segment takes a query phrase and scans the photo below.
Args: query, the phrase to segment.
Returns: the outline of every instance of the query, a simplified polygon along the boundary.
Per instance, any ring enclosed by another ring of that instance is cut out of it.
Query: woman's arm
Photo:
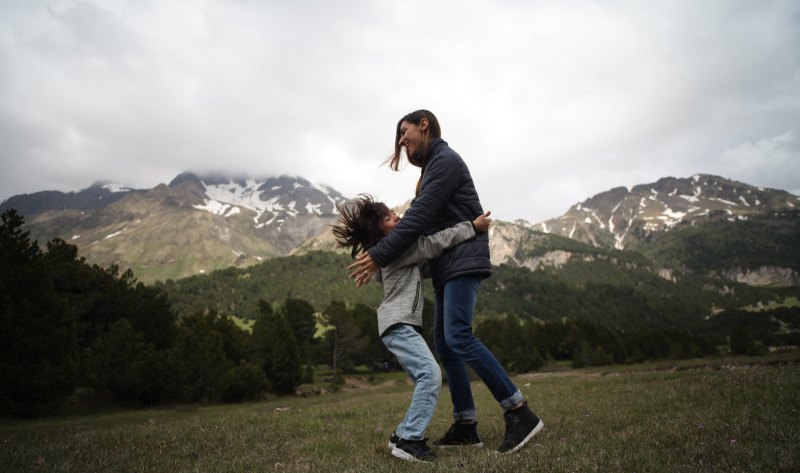
[[[490,211],[478,217],[473,222],[462,222],[452,227],[440,231],[428,236],[422,236],[413,244],[409,250],[389,265],[395,267],[400,267],[434,258],[442,254],[445,250],[474,237],[477,233],[486,232],[491,224]]]
[[[442,209],[460,184],[461,170],[457,160],[445,155],[440,155],[433,157],[426,169],[419,195],[414,200],[412,205],[405,214],[396,228],[376,245],[369,249],[368,253],[379,266],[384,267],[404,253],[424,232],[435,224]]]
[[[420,237],[403,255],[393,262],[397,266],[404,266],[436,257],[443,251],[473,237],[478,233],[482,233],[488,231],[492,221],[490,217],[492,211],[488,211],[471,222],[463,222],[455,226],[441,231],[429,236]],[[380,282],[380,269],[367,252],[357,256],[357,262],[349,265],[347,269],[356,269],[349,277],[355,279],[357,288],[367,284],[372,279],[376,279]]]
[[[447,155],[439,155],[432,158],[425,172],[419,195],[414,200],[411,207],[407,210],[397,227],[376,245],[357,257],[355,262],[347,267],[352,271],[349,277],[356,280],[356,287],[360,287],[368,283],[372,274],[381,267],[385,267],[408,250],[426,229],[434,225],[441,210],[460,184],[461,172],[458,158]]]

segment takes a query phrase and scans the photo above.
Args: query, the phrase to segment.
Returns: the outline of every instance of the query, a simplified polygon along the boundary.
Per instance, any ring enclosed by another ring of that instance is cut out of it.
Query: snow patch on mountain
[[[344,199],[338,192],[327,186],[308,181],[299,177],[281,176],[264,180],[248,179],[225,180],[227,179],[200,180],[204,187],[206,198],[202,204],[194,205],[194,208],[227,217],[235,215],[246,209],[255,213],[253,220],[256,228],[276,224],[280,226],[288,218],[295,218],[305,215],[323,216],[337,214],[336,204]]]
[[[714,197],[707,199],[710,200],[717,201],[724,204],[735,207],[739,205],[734,202],[733,202],[719,198],[715,198]]]
[[[312,213],[320,215],[322,215],[322,213],[320,209],[321,204],[313,204],[309,202],[309,203],[306,204],[305,208],[308,214],[312,214]]]
[[[114,232],[104,237],[104,239],[109,239],[119,235],[123,233],[126,229],[127,228],[124,228],[116,232]]]
[[[677,212],[670,210],[672,209],[667,208],[662,214],[654,217],[645,217],[645,219],[652,219],[660,221],[665,228],[669,228],[673,227],[682,221],[683,218],[686,214],[682,212]],[[647,228],[651,229],[655,229],[659,228],[659,224],[652,225],[648,223]]]
[[[124,185],[119,183],[107,182],[102,185],[102,188],[107,190],[112,193],[127,192],[131,191],[132,189]]]
[[[204,204],[194,205],[193,207],[200,210],[204,210],[213,214],[218,215],[222,215],[226,213],[232,206],[215,200],[205,200]]]
[[[296,201],[291,201],[288,205],[288,210],[286,211],[290,216],[295,217],[298,215],[298,212],[295,208],[295,207],[297,203]],[[297,186],[297,184],[294,185]]]

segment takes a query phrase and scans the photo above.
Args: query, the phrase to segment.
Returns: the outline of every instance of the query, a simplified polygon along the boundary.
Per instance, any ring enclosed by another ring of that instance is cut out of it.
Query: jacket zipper
[[[421,290],[421,281],[417,281],[417,284],[415,297],[412,309],[412,312],[415,312],[417,308],[419,302]]]

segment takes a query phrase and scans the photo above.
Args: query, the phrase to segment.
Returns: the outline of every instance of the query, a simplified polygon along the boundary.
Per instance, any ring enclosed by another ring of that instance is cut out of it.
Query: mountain
[[[572,206],[563,216],[528,227],[539,232],[567,237],[599,248],[618,249],[640,253],[650,260],[657,272],[667,279],[696,276],[705,276],[722,280],[764,286],[800,287],[800,199],[786,191],[756,187],[716,176],[699,174],[688,178],[663,178],[654,183],[638,185],[630,189],[620,187],[601,193]]]
[[[119,200],[135,190],[120,184],[100,181],[89,187],[78,192],[43,191],[30,194],[24,194],[13,196],[0,204],[0,214],[8,209],[15,209],[19,213],[26,216],[43,213],[48,211],[65,210],[94,210],[105,207]]]
[[[494,266],[507,265],[524,268],[534,271],[548,269],[567,270],[578,261],[591,265],[595,262],[627,267],[628,271],[635,269],[672,281],[691,276],[707,276],[725,281],[762,286],[800,287],[800,217],[795,210],[768,214],[753,215],[745,219],[733,219],[709,217],[668,227],[671,231],[652,231],[646,238],[633,240],[625,250],[595,245],[553,233],[546,233],[522,220],[514,222],[494,221],[489,231],[491,261]],[[304,255],[314,251],[331,251],[344,253],[336,244],[332,234],[327,232],[301,243],[294,251],[292,255]],[[613,278],[626,278],[626,272],[613,274]]]
[[[636,240],[642,240],[655,233],[668,232],[681,224],[701,223],[713,219],[723,219],[729,221],[745,221],[749,218],[800,209],[800,198],[784,191],[757,187],[711,175],[698,174],[688,178],[663,178],[654,183],[638,185],[630,189],[618,187],[596,195],[571,207],[564,215],[532,226],[535,230],[565,236],[600,247],[623,249]]]
[[[51,192],[12,197],[2,204],[2,210],[14,208],[24,216],[31,236],[43,242],[57,237],[77,246],[80,254],[89,262],[105,266],[117,263],[122,269],[131,268],[138,279],[146,282],[187,276],[233,266],[248,266],[272,257],[286,255],[302,242],[323,232],[338,217],[334,205],[345,198],[337,191],[299,177],[283,176],[258,179],[217,175],[200,176],[188,172],[179,175],[167,185],[161,184],[147,191],[96,185],[77,193]]]
[[[641,280],[643,272],[669,282],[699,277],[715,279],[717,290],[732,282],[763,286],[800,287],[800,199],[784,191],[758,188],[715,176],[695,175],[687,179],[665,178],[655,183],[608,190],[573,206],[561,217],[537,224],[495,221],[490,231],[491,263],[537,271],[567,271],[584,281],[592,281],[589,271],[617,280]],[[338,250],[329,228],[339,217],[334,205],[347,199],[333,189],[298,177],[284,176],[257,179],[216,174],[200,176],[189,172],[178,175],[168,184],[144,191],[98,183],[78,193],[50,192],[11,197],[1,208],[29,209],[23,213],[33,237],[43,242],[58,237],[78,246],[80,255],[93,263],[131,268],[142,282],[180,278],[230,267],[247,267],[275,257]],[[401,214],[411,205],[408,201],[394,210]]]
[[[556,250],[579,247],[584,251],[597,252],[592,246],[557,235],[547,234],[533,230],[530,224],[521,220],[516,222],[509,222],[494,220],[489,230],[489,239],[491,263],[496,266],[504,264],[527,267],[534,270],[541,264],[548,265],[550,261],[543,261],[536,258],[551,249]],[[332,232],[328,231],[304,241],[292,251],[291,255],[304,255],[314,251],[329,251],[349,254],[347,250],[338,248]],[[400,216],[410,207],[411,200],[392,209]],[[532,247],[539,248],[539,254],[533,255],[530,251]],[[553,256],[549,254],[543,259],[548,260]]]

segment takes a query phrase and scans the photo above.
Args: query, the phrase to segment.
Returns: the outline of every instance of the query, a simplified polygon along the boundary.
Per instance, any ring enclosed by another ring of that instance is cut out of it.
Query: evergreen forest
[[[13,210],[3,212],[0,234],[0,415],[37,416],[58,412],[59,407],[80,397],[128,405],[144,405],[240,401],[294,393],[302,384],[323,381],[335,388],[342,375],[357,369],[399,368],[379,340],[375,313],[382,291],[376,282],[357,290],[346,276],[349,257],[340,253],[318,252],[269,260],[259,265],[145,285],[130,271],[88,264],[71,244],[56,238],[41,245],[24,230],[24,218]],[[649,257],[637,252],[596,251],[578,244],[574,247],[590,256],[570,262],[562,268],[537,270],[501,264],[483,284],[476,312],[475,333],[511,372],[535,371],[553,361],[566,361],[575,367],[707,356],[723,351],[757,354],[772,346],[800,345],[800,311],[797,288],[754,287],[696,275],[671,281],[655,275]],[[434,288],[425,287],[423,334],[432,346]],[[331,379],[314,380],[315,366],[332,369]],[[674,243],[658,252],[678,251]]]

